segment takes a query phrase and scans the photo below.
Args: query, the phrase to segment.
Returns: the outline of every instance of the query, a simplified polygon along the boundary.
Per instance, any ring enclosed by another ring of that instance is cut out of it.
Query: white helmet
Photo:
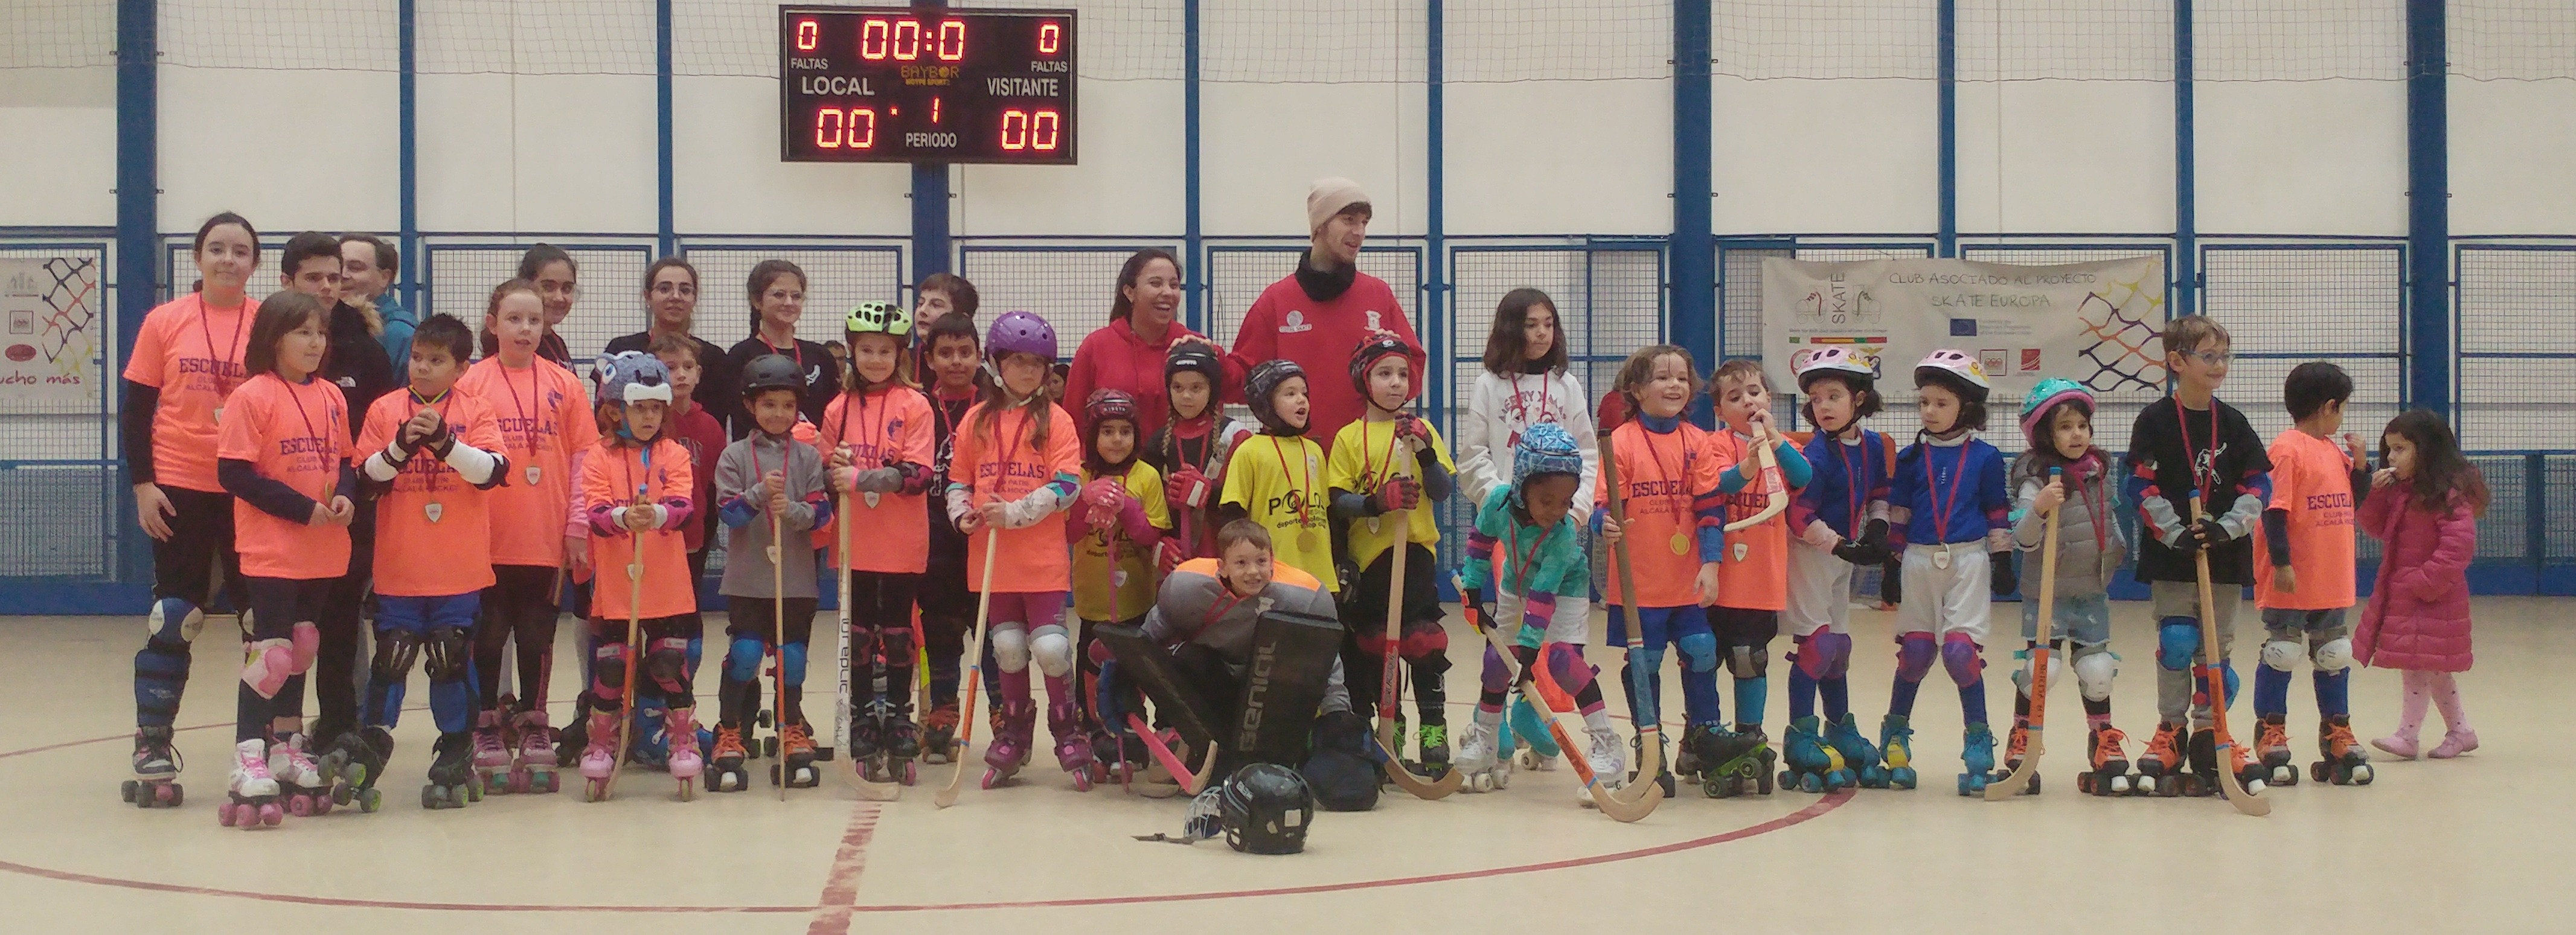
[[[1915,380],[1918,388],[1928,380],[1938,380],[1962,391],[1962,395],[1973,402],[1983,402],[1990,390],[1991,384],[1983,368],[1974,357],[1964,352],[1952,349],[1942,349],[1932,352],[1915,367]]]
[[[1801,352],[1793,358],[1793,372],[1801,392],[1805,392],[1812,377],[1839,374],[1857,378],[1860,386],[1866,388],[1875,380],[1875,364],[1873,358],[1842,346],[1829,346]]]

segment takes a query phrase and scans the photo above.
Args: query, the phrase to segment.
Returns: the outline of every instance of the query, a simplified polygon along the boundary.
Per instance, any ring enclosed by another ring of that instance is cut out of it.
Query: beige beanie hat
[[[1340,177],[1329,177],[1312,181],[1306,203],[1310,233],[1320,229],[1331,219],[1353,206],[1370,204],[1370,199],[1355,181]]]

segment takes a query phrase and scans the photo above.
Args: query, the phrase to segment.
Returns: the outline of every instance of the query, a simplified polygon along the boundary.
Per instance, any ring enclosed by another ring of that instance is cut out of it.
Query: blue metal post
[[[119,353],[112,359],[123,359],[132,349],[144,319],[158,298],[158,263],[162,252],[157,231],[157,0],[117,0],[116,152],[116,316]],[[151,562],[146,538],[139,533],[132,496],[120,496],[112,483],[107,497],[119,514],[119,581],[149,583]]]
[[[673,51],[673,19],[672,0],[655,0],[656,28],[656,84],[657,104],[658,216],[657,239],[660,256],[668,256],[676,254],[675,201]]]
[[[2409,277],[2407,311],[2408,402],[2450,417],[2452,413],[2453,353],[2451,333],[2447,96],[2446,0],[2407,0],[2408,39]]]
[[[1424,266],[1421,317],[1428,359],[1436,364],[1426,367],[1423,401],[1447,408],[1444,390],[1450,368],[1445,362],[1451,356],[1444,335],[1449,294],[1447,281],[1448,259],[1445,249],[1444,110],[1444,13],[1442,0],[1427,0],[1426,151],[1426,242],[1428,259]]]
[[[1674,7],[1674,67],[1673,231],[1670,242],[1672,339],[1700,360],[1714,362],[1719,358],[1716,261],[1712,214],[1713,182],[1712,0],[1676,0]],[[1705,420],[1706,406],[1695,401],[1693,418]]]
[[[1203,333],[1209,331],[1207,303],[1209,281],[1204,267],[1201,174],[1201,88],[1200,0],[1184,0],[1185,73],[1184,80],[1184,229],[1185,313],[1188,326]]]
[[[916,284],[929,276],[950,271],[952,248],[949,206],[950,195],[949,164],[942,162],[915,162],[912,167],[912,220],[913,280]],[[931,9],[946,8],[947,0],[916,0],[913,6]]]
[[[2174,0],[2173,68],[2174,78],[2175,239],[2167,311],[2168,317],[2192,314],[2197,310],[2198,268],[2196,217],[2196,140],[2194,106],[2194,13],[2192,0]]]
[[[416,0],[398,0],[398,139],[400,279],[400,298],[404,307],[413,311],[416,320],[425,320],[427,311],[419,305],[419,275],[420,233],[417,208],[417,117]]]
[[[1938,198],[1936,244],[1938,257],[1956,257],[1957,253],[1957,93],[1956,0],[1939,0],[1937,11],[1936,118],[1938,122],[1937,162],[1937,184]]]

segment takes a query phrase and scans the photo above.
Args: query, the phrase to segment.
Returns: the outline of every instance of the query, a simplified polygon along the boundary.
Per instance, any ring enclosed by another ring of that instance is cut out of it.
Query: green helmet
[[[912,320],[908,311],[896,303],[877,301],[861,302],[849,312],[846,319],[846,331],[851,335],[881,333],[900,338],[908,336],[912,329]]]
[[[2025,397],[2020,420],[2025,436],[2033,447],[2040,447],[2049,436],[2047,428],[2038,422],[2060,403],[2075,403],[2089,419],[2096,407],[2096,400],[2089,389],[2076,381],[2060,378],[2041,380]]]

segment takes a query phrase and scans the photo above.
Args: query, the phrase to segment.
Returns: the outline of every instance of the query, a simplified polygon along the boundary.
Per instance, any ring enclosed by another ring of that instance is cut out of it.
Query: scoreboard
[[[780,7],[781,158],[790,162],[952,162],[1069,165],[1076,164],[1076,19],[1073,11],[902,7],[876,8],[786,6]]]

